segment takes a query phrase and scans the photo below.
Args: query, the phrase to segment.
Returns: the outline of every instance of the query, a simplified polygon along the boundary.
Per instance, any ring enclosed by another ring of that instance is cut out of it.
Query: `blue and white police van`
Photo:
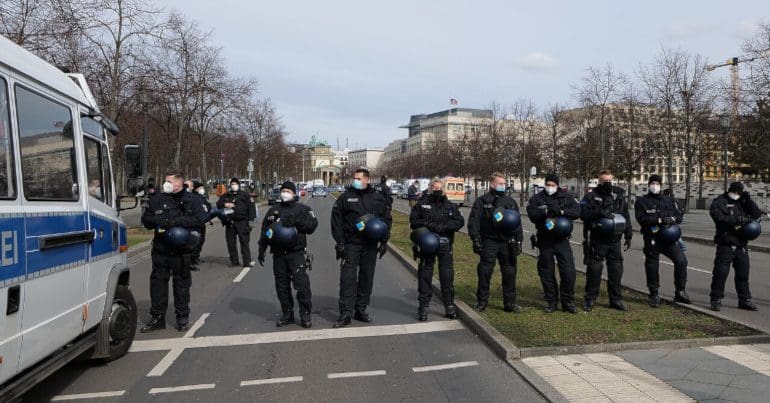
[[[74,358],[90,354],[93,358],[108,360],[118,358],[127,352],[134,338],[137,316],[135,300],[129,288],[126,227],[118,214],[120,198],[116,196],[109,150],[109,137],[118,133],[116,125],[101,114],[82,75],[64,73],[0,35],[0,401],[11,400]],[[126,148],[128,175],[135,189],[139,176],[137,158],[141,156],[137,146]]]

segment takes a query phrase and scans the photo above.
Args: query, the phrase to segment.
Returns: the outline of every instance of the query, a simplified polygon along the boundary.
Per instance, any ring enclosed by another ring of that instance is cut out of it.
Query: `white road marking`
[[[173,363],[184,351],[184,348],[172,348],[161,360],[157,365],[150,370],[146,376],[153,377],[162,376],[165,372]]]
[[[760,373],[770,377],[770,354],[767,353],[753,346],[747,345],[734,345],[732,346],[717,346],[705,347],[702,349],[717,355]]]
[[[211,389],[215,388],[215,384],[197,384],[195,385],[189,385],[172,387],[154,388],[150,389],[149,394],[153,394],[168,393],[184,391],[203,390]]]
[[[162,376],[179,356],[184,352],[184,348],[172,348],[156,366],[151,369],[147,376]],[[182,338],[192,338],[197,331],[201,328],[210,314],[211,313],[204,313],[192,326]]]
[[[140,352],[169,350],[177,348],[181,349],[252,345],[272,343],[366,337],[401,335],[416,334],[460,330],[466,329],[460,321],[435,321],[437,322],[360,327],[352,327],[337,329],[302,330],[278,332],[215,336],[209,336],[190,338],[174,338],[147,340],[135,340],[128,352]]]
[[[242,280],[250,270],[252,268],[249,266],[245,267],[243,269],[233,281],[233,282],[238,283],[242,281]]]
[[[303,376],[295,376],[293,377],[273,378],[241,381],[240,386],[251,386],[256,385],[275,384],[280,383],[299,382],[303,381]]]
[[[435,371],[442,370],[451,369],[464,367],[477,366],[479,362],[475,361],[464,361],[466,362],[461,362],[446,364],[418,367],[413,367],[412,369],[414,373],[421,372]]]
[[[184,336],[185,338],[189,338],[193,337],[196,332],[203,326],[206,320],[210,315],[210,313],[205,313],[201,315],[201,316],[192,326]]]
[[[350,378],[357,377],[362,377],[379,376],[386,375],[386,370],[376,370],[374,371],[351,372],[337,373],[330,373],[326,375],[328,379]]]
[[[604,353],[593,354],[533,357],[521,360],[557,390],[569,401],[635,401],[695,402],[694,400],[666,383],[615,355]]]
[[[114,391],[91,393],[78,394],[60,395],[54,396],[50,401],[65,401],[70,400],[91,399],[98,398],[115,397],[119,397],[125,395],[125,390],[121,390],[119,391]]]

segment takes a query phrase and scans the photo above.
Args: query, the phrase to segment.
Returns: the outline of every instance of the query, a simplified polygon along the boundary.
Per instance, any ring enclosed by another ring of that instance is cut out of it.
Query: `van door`
[[[20,210],[24,213],[27,274],[24,293],[24,309],[22,321],[23,344],[19,364],[21,370],[35,363],[78,336],[82,330],[85,289],[85,265],[87,257],[87,244],[94,238],[86,223],[84,193],[78,155],[82,153],[79,138],[79,121],[73,119],[78,110],[73,103],[66,102],[52,94],[17,83],[13,85],[21,164],[21,192],[24,199]]]
[[[87,330],[99,323],[104,308],[106,293],[106,288],[110,269],[121,262],[119,251],[119,233],[120,229],[114,204],[110,160],[104,131],[99,123],[88,117],[80,117],[83,135],[84,164],[86,169],[88,214],[88,227],[94,234],[94,241],[88,244],[88,262],[86,270],[86,317],[83,330]]]
[[[22,325],[22,302],[24,282],[26,275],[26,261],[22,241],[25,239],[24,222],[18,188],[15,148],[16,141],[11,130],[10,109],[8,91],[8,81],[0,75],[0,384],[16,374],[22,345],[21,329]]]

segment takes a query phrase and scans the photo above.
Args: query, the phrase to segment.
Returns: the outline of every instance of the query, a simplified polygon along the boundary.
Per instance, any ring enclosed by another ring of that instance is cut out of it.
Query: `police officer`
[[[387,186],[387,178],[384,174],[380,179],[379,191],[388,203],[389,208],[392,207],[392,203],[393,201],[391,195],[391,190],[389,186]]]
[[[382,259],[387,249],[387,243],[392,222],[390,210],[384,197],[370,186],[368,169],[360,168],[355,171],[352,185],[336,200],[331,213],[331,231],[336,244],[335,248],[336,258],[342,260],[340,276],[339,309],[340,315],[333,325],[336,328],[350,325],[352,318],[364,322],[371,322],[372,318],[366,311],[370,301],[377,255]],[[356,224],[363,215],[371,214],[379,218],[387,224],[388,230],[384,238],[377,243],[368,239],[358,231]]]
[[[558,300],[561,299],[562,310],[574,314],[578,313],[574,303],[574,290],[576,275],[573,253],[570,244],[570,237],[562,237],[549,230],[546,225],[553,225],[549,218],[565,217],[570,220],[574,220],[580,217],[580,205],[574,197],[559,188],[559,177],[553,173],[545,176],[545,186],[543,191],[532,196],[528,202],[527,211],[529,218],[536,227],[536,245],[539,249],[537,268],[544,291],[544,297],[547,304],[544,312],[551,313],[557,309]],[[554,270],[554,257],[558,263],[561,287],[557,286]]]
[[[445,317],[452,319],[457,319],[457,308],[454,303],[454,293],[453,248],[454,234],[464,226],[464,219],[458,207],[447,199],[443,192],[443,182],[438,178],[434,178],[429,187],[430,193],[424,196],[411,211],[410,218],[410,224],[411,230],[424,227],[439,236],[438,262],[442,301],[445,308]],[[418,319],[426,322],[432,293],[433,266],[436,260],[436,255],[421,254],[418,270]]]
[[[410,208],[413,208],[417,201],[421,196],[419,181],[414,181],[409,187],[407,191],[407,196]]]
[[[587,194],[581,202],[581,218],[586,226],[591,227],[589,242],[590,255],[586,272],[586,280],[584,306],[586,312],[592,311],[599,293],[603,263],[606,258],[608,279],[609,308],[626,311],[626,307],[622,300],[621,285],[623,270],[623,259],[620,242],[621,238],[625,238],[625,250],[629,249],[633,233],[628,208],[623,189],[612,185],[613,176],[610,170],[602,170],[598,176],[599,183],[595,190]],[[622,234],[614,234],[606,236],[596,228],[597,221],[601,218],[613,219],[614,215],[622,215],[626,222]]]
[[[748,241],[739,234],[740,227],[754,220],[759,219],[762,213],[757,204],[753,201],[741,182],[732,182],[728,188],[728,192],[716,198],[710,206],[710,215],[716,226],[716,233],[714,239],[716,246],[716,253],[711,284],[710,301],[711,309],[717,311],[721,310],[721,301],[724,297],[724,290],[731,263],[735,271],[735,286],[739,301],[738,308],[757,312],[757,306],[752,302],[749,287],[749,274],[750,266],[747,245]]]
[[[238,258],[238,251],[236,245],[236,236],[240,244],[243,263],[243,268],[254,266],[255,262],[251,258],[251,254],[249,245],[250,239],[251,223],[256,219],[256,208],[249,194],[245,191],[240,189],[240,179],[233,177],[230,182],[230,189],[220,197],[216,204],[219,209],[228,208],[233,209],[232,217],[228,222],[224,223],[226,227],[226,240],[231,266],[235,267],[240,265]]]
[[[488,305],[490,282],[496,259],[499,263],[502,279],[504,310],[508,312],[520,312],[520,307],[517,303],[516,287],[517,257],[521,252],[523,234],[521,226],[516,230],[512,239],[502,234],[493,226],[493,215],[496,209],[500,208],[513,210],[518,212],[519,208],[515,200],[506,195],[506,181],[503,174],[496,172],[491,175],[490,182],[490,191],[480,197],[474,202],[469,218],[467,227],[469,235],[473,244],[473,251],[481,257],[477,267],[478,283],[476,295],[477,299],[476,310],[482,313]]]
[[[281,185],[279,204],[270,207],[263,220],[261,235],[259,242],[259,251],[258,260],[260,265],[264,266],[265,254],[269,241],[266,235],[268,228],[274,223],[279,223],[283,226],[296,228],[297,238],[294,244],[283,247],[271,246],[271,252],[273,256],[273,271],[275,278],[276,292],[281,306],[282,314],[276,325],[281,327],[294,322],[294,302],[291,289],[293,283],[299,307],[300,320],[302,328],[310,328],[312,324],[311,319],[311,293],[306,255],[307,240],[306,235],[312,234],[319,224],[312,209],[308,206],[298,201],[296,185],[289,180]]]
[[[685,290],[687,279],[687,268],[688,262],[678,242],[666,245],[656,241],[656,233],[662,227],[681,224],[683,217],[683,212],[674,198],[661,193],[662,177],[654,174],[649,177],[648,184],[648,193],[636,200],[635,205],[635,217],[640,226],[644,240],[645,270],[647,285],[649,291],[648,304],[656,309],[660,306],[659,287],[659,257],[661,253],[670,259],[674,266],[675,301],[687,304],[691,302]]]
[[[146,228],[155,230],[152,245],[152,271],[150,277],[151,319],[140,331],[144,333],[166,328],[165,318],[168,302],[168,285],[169,277],[173,277],[174,304],[178,331],[184,331],[189,328],[189,309],[191,278],[190,269],[192,262],[191,248],[171,245],[165,235],[166,230],[172,227],[181,227],[191,230],[200,228],[208,216],[199,198],[193,197],[192,194],[183,190],[184,175],[176,172],[167,175],[162,186],[162,192],[150,198],[142,217],[142,223]]]
[[[201,201],[207,213],[211,211],[211,207],[205,187],[200,181],[185,181],[193,196],[198,197]],[[201,262],[200,255],[205,242],[206,228],[206,224],[197,229],[200,234],[200,241],[197,246],[193,251],[193,263],[190,270],[196,271],[200,270],[199,266]]]

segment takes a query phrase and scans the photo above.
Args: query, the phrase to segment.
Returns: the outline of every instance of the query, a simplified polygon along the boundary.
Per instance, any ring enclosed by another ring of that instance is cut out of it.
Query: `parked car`
[[[325,188],[320,186],[314,187],[312,195],[313,198],[318,197],[327,197],[327,192]]]
[[[338,184],[335,184],[329,187],[329,192],[344,192],[344,188],[342,185]]]
[[[268,205],[272,205],[276,203],[276,201],[278,201],[280,197],[280,187],[274,187],[270,192],[268,195]]]
[[[408,199],[408,189],[402,186],[398,191],[398,195],[397,193],[398,198],[403,199]]]
[[[397,184],[393,184],[390,188],[391,194],[391,196],[398,196],[402,187],[401,185],[396,183]]]

